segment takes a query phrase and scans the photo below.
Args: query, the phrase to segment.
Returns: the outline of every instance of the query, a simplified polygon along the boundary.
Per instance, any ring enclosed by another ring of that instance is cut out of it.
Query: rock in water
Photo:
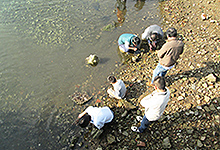
[[[73,92],[72,99],[73,101],[80,105],[81,105],[92,99],[92,96],[90,96],[86,93],[84,93],[84,94],[79,92],[75,92],[74,94]]]
[[[98,56],[97,56],[94,54],[89,54],[91,55],[86,58],[87,64],[90,64],[91,66],[95,66],[99,63],[99,59]]]

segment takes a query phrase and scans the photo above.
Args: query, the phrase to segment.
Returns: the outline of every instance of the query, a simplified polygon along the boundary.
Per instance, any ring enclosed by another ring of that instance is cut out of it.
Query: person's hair
[[[115,77],[113,76],[108,76],[107,79],[110,83],[115,83],[117,81]]]
[[[167,32],[166,30],[166,35],[170,37],[177,37],[177,30],[174,28],[168,28]]]
[[[153,82],[153,86],[154,85],[161,90],[165,90],[165,78],[161,76],[156,76]]]
[[[158,37],[158,34],[156,33],[151,33],[151,37],[150,35],[152,41],[156,41]]]
[[[85,115],[81,117],[78,123],[79,126],[83,128],[86,127],[87,127],[91,120],[91,116],[90,115],[86,113]]]
[[[134,38],[133,36],[132,42],[137,45],[141,44],[140,43],[140,38],[135,36]]]

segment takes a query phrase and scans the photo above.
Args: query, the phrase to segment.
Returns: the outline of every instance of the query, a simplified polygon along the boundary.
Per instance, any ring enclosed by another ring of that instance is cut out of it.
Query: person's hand
[[[137,51],[137,48],[134,48],[134,51]]]
[[[152,45],[155,49],[156,47],[156,43],[154,42],[152,42]]]
[[[153,46],[150,44],[149,45],[150,51],[152,51]]]
[[[86,113],[85,111],[83,112],[82,113],[78,115],[78,119],[79,118],[83,117]]]
[[[80,113],[78,116],[78,119],[82,117],[82,115]]]

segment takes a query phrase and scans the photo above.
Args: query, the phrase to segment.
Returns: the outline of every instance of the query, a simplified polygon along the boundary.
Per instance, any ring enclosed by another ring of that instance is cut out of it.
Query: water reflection
[[[119,26],[120,28],[125,20],[125,16],[127,11],[126,6],[126,0],[117,0],[116,3],[115,7],[116,5],[117,14],[117,19],[118,23],[116,23],[116,27]]]
[[[145,0],[136,0],[136,4],[133,6],[137,9],[134,10],[139,11],[143,8],[143,7],[145,3]]]

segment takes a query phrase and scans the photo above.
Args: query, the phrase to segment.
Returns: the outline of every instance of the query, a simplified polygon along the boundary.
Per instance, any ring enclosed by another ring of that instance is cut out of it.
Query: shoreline
[[[179,34],[182,38],[185,44],[183,53],[174,68],[168,71],[166,76],[167,86],[171,92],[171,96],[162,118],[151,125],[144,133],[140,134],[131,131],[130,126],[138,124],[135,119],[137,115],[143,115],[143,110],[134,109],[133,105],[137,105],[138,98],[145,93],[150,94],[154,88],[146,86],[146,82],[152,77],[152,72],[157,64],[157,57],[155,53],[145,53],[139,62],[128,65],[121,66],[120,71],[113,74],[119,79],[123,80],[127,86],[128,92],[126,99],[133,106],[123,107],[123,102],[121,103],[122,107],[117,107],[118,101],[109,98],[105,88],[95,96],[96,101],[92,102],[93,106],[109,106],[114,112],[115,117],[112,123],[105,125],[102,131],[94,130],[87,130],[89,135],[93,132],[100,133],[99,137],[89,136],[85,137],[85,141],[71,141],[73,149],[78,149],[143,149],[136,146],[139,140],[145,142],[147,149],[220,149],[219,141],[220,129],[219,123],[220,95],[220,85],[219,81],[220,75],[220,59],[219,16],[218,12],[220,2],[215,0],[213,1],[202,1],[196,0],[192,2],[184,0],[169,0],[161,3],[161,9],[163,9],[164,19],[163,31],[172,26],[176,28]],[[205,21],[201,17],[201,13],[205,13],[209,16]],[[76,136],[69,135],[73,140]],[[82,128],[80,132],[85,132]]]

